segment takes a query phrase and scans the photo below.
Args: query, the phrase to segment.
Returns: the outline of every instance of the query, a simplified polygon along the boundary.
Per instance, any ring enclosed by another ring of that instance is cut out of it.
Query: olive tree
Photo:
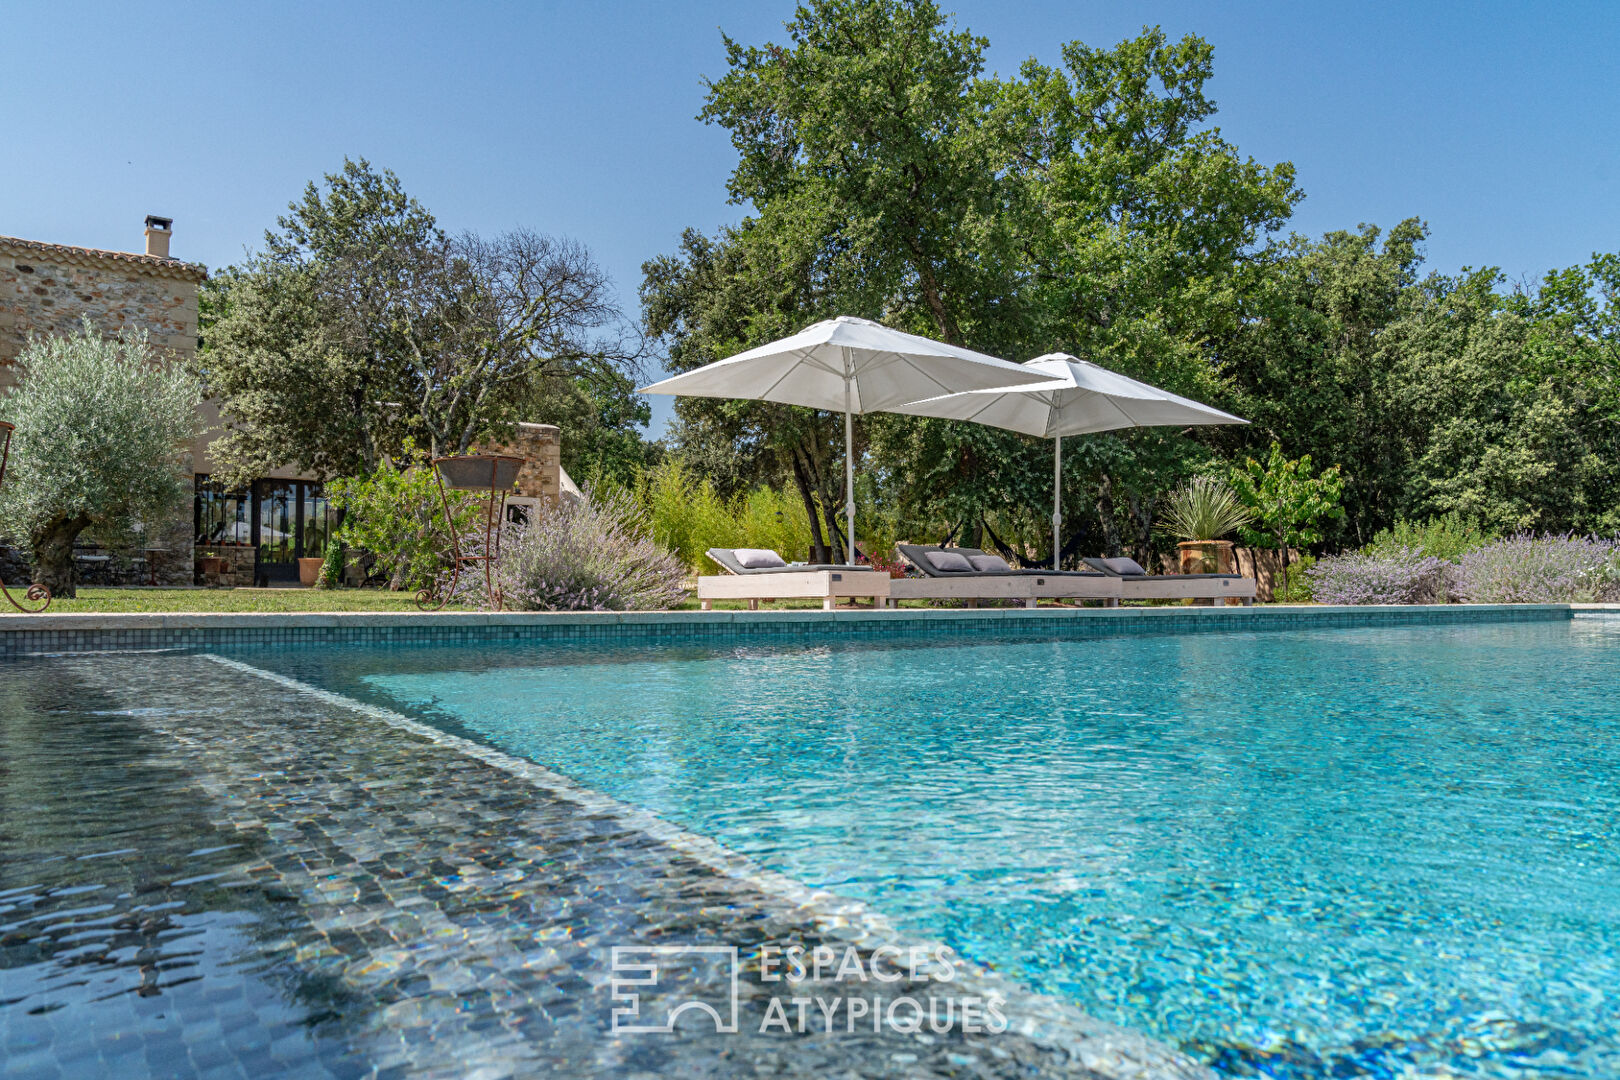
[[[101,336],[87,321],[71,336],[31,337],[15,363],[21,380],[0,401],[0,415],[16,426],[4,483],[0,488],[0,530],[26,547],[35,562],[35,579],[61,597],[75,595],[73,544],[86,528],[112,535],[176,511],[190,492],[189,477],[181,466],[186,444],[199,433],[197,413],[201,389],[194,377],[159,355],[143,334],[111,339]]]

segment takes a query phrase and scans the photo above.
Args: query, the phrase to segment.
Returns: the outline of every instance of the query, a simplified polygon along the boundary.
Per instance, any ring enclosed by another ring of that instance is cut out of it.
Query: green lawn
[[[122,613],[265,612],[272,613],[364,611],[405,612],[416,611],[414,593],[367,589],[344,589],[332,591],[301,588],[260,589],[246,588],[216,589],[186,589],[79,587],[77,598],[57,598],[51,603],[50,613]]]
[[[188,589],[80,587],[76,599],[57,598],[51,603],[50,613],[143,613],[264,612],[268,613],[376,611],[383,612],[417,612],[413,593],[370,589],[323,590],[303,588],[258,589],[254,588]],[[772,606],[779,609],[820,609],[820,600],[782,601]],[[745,601],[720,601],[715,606],[723,610],[747,609]],[[690,597],[677,610],[697,610],[698,601]],[[453,606],[447,610],[468,610]]]
[[[301,588],[256,589],[252,588],[194,589],[80,587],[76,599],[56,598],[49,609],[51,613],[146,613],[249,612],[282,613],[305,612],[416,612],[413,593],[370,589],[343,589],[332,591]],[[765,606],[764,610],[820,610],[820,600],[787,600]],[[746,610],[746,601],[716,601],[716,610]],[[699,602],[691,596],[676,610],[696,610]],[[930,607],[928,601],[901,601],[903,607]],[[858,608],[870,610],[863,601]],[[446,610],[468,610],[461,606]]]

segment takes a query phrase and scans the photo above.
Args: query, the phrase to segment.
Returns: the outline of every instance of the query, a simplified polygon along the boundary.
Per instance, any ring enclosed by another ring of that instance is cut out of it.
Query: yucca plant
[[[1252,514],[1240,501],[1231,488],[1220,480],[1212,477],[1198,477],[1170,494],[1159,526],[1160,530],[1181,540],[1191,542],[1216,540],[1248,524],[1252,519]]]

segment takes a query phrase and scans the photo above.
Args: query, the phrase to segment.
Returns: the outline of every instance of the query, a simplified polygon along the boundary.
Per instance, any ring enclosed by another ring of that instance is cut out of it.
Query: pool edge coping
[[[1415,614],[1464,617],[1586,611],[1620,611],[1620,604],[1547,604],[1337,605],[1266,605],[1219,607],[1176,605],[1134,607],[1006,609],[1002,608],[786,610],[767,611],[573,612],[304,612],[0,613],[0,635],[24,632],[78,632],[158,630],[236,630],[380,628],[446,628],[675,627],[695,629],[715,627],[760,628],[776,624],[811,625],[929,623],[987,620],[1013,623],[1081,620],[1114,621],[1178,617],[1239,622],[1261,621],[1285,617],[1312,619],[1349,615],[1369,617]]]

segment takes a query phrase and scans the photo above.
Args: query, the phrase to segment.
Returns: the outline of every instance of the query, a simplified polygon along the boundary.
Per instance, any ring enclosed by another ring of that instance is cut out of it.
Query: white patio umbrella
[[[855,559],[852,416],[856,414],[895,410],[895,406],[932,396],[975,390],[1055,383],[1052,377],[1038,369],[892,329],[868,320],[843,316],[813,324],[798,333],[640,389],[642,393],[769,401],[845,413],[846,511],[849,560]]]
[[[1021,366],[1053,378],[1053,382],[952,394],[905,404],[889,411],[969,421],[1054,439],[1053,569],[1059,569],[1061,512],[1061,437],[1131,427],[1246,424],[1246,420],[1105,369],[1093,363],[1062,353],[1049,353]]]

